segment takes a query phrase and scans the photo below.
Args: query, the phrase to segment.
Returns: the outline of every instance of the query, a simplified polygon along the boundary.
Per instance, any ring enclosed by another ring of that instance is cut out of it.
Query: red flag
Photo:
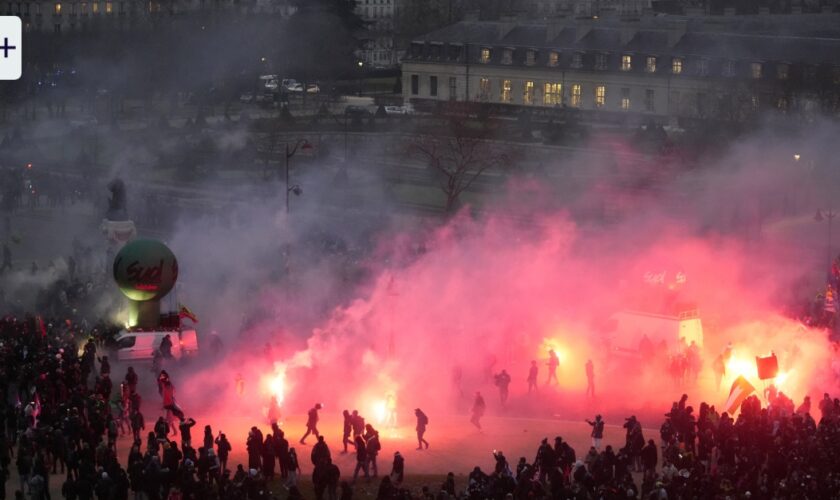
[[[41,316],[37,316],[36,318],[37,322],[37,326],[42,337],[45,338],[47,334],[46,328],[42,317]]]

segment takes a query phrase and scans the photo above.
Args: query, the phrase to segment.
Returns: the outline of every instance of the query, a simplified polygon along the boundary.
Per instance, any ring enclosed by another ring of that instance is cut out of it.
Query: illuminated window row
[[[91,13],[96,14],[102,12],[109,14],[114,13],[114,2],[109,1],[103,2],[90,2],[66,3],[56,2],[53,6],[53,11],[54,15],[58,16],[68,12],[70,15]],[[123,13],[126,12],[126,2],[118,2],[119,12]],[[40,14],[40,5],[36,4],[36,14]],[[65,13],[65,6],[70,11]]]
[[[686,70],[686,62],[684,57],[671,57],[670,62],[670,73],[676,75],[684,74]],[[660,69],[658,56],[644,56],[644,71],[648,73],[657,73]],[[608,60],[609,54],[600,52],[594,54],[594,70],[605,70],[609,68]],[[709,76],[709,60],[705,58],[696,59],[695,74],[702,76]],[[630,54],[622,54],[620,62],[620,70],[625,72],[634,70],[634,56]],[[763,78],[763,63],[753,61],[750,65],[750,76],[755,79]],[[503,48],[501,52],[500,63],[507,65],[513,64],[513,48]],[[729,60],[722,63],[722,75],[727,76],[734,76],[736,62]],[[583,52],[574,52],[569,65],[573,68],[583,68]],[[781,63],[776,66],[776,76],[780,79],[787,79],[789,72],[789,64]],[[525,65],[532,66],[537,63],[537,50],[526,50],[525,55]],[[492,49],[484,46],[480,51],[480,62],[486,64],[491,62]],[[548,57],[548,66],[552,67],[560,65],[560,53],[556,51],[550,51]]]

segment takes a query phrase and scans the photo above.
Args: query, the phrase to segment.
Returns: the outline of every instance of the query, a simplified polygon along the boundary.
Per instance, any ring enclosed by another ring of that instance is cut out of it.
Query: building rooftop
[[[470,44],[474,46],[549,49],[564,51],[594,51],[640,53],[748,60],[796,61],[811,64],[840,64],[840,15],[823,15],[739,16],[728,18],[694,18],[682,16],[658,16],[631,22],[623,22],[616,20],[564,20],[556,22],[526,21],[521,22],[501,21],[463,21],[416,38],[414,43],[433,42],[448,44]]]

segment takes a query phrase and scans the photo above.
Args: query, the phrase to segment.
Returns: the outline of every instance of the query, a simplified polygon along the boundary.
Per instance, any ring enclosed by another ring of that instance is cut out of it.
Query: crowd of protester
[[[143,417],[162,414],[158,401],[144,403],[137,390],[139,375],[131,368],[125,375],[112,373],[108,357],[86,329],[72,322],[48,322],[33,316],[21,318],[9,316],[0,320],[0,388],[4,397],[0,412],[0,498],[5,498],[6,486],[19,498],[45,499],[59,491],[67,499],[261,499],[275,495],[301,499],[299,454],[276,421],[266,435],[255,425],[245,443],[231,443],[224,434],[183,414],[172,400],[168,417]],[[658,436],[645,436],[641,422],[634,415],[624,420],[625,442],[602,445],[604,422],[600,416],[593,421],[592,447],[581,454],[560,436],[539,442],[532,460],[522,456],[513,465],[501,450],[494,453],[494,463],[486,470],[476,467],[459,486],[452,473],[440,484],[414,491],[403,481],[411,466],[397,453],[388,471],[376,466],[376,456],[382,448],[377,431],[368,424],[355,431],[351,417],[344,437],[357,459],[355,474],[334,464],[327,439],[320,434],[308,454],[314,470],[311,477],[316,498],[351,500],[357,480],[369,482],[380,500],[417,498],[522,499],[538,498],[619,499],[834,498],[840,489],[840,401],[826,394],[815,406],[807,398],[798,407],[788,398],[771,391],[767,408],[754,395],[745,400],[736,419],[702,402],[696,413],[685,394],[665,415]],[[240,445],[247,451],[248,465],[227,463],[233,448]],[[166,406],[168,375],[157,379]],[[418,434],[429,422],[418,418]],[[131,446],[116,448],[120,437]]]

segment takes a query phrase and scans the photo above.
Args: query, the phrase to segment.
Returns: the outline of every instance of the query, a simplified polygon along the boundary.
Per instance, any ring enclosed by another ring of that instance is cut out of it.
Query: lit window
[[[681,74],[683,69],[683,59],[681,58],[673,58],[672,61],[672,73],[675,74]]]
[[[573,68],[581,68],[583,64],[582,63],[582,54],[580,53],[574,53],[572,57],[571,66]]]
[[[99,12],[99,2],[94,2],[90,5],[92,5],[92,12],[95,14]],[[159,4],[154,3],[156,4],[149,4],[151,5],[155,5],[155,9],[153,10],[158,11],[159,9]]]
[[[526,81],[524,85],[523,100],[524,104],[530,105],[534,103],[534,81]]]
[[[481,51],[481,62],[484,63],[488,63],[490,60],[490,49],[488,48],[482,48]]]
[[[706,59],[702,58],[698,60],[698,74],[701,76],[707,76],[709,72],[709,63],[708,59]]]
[[[570,103],[572,107],[580,107],[581,101],[581,84],[573,84],[571,88],[571,101]]]
[[[501,102],[506,103],[510,103],[512,95],[511,89],[512,91],[512,85],[511,80],[503,80],[502,85],[500,98]]]
[[[751,75],[753,79],[758,79],[762,78],[762,64],[760,63],[751,63]]]
[[[555,51],[551,51],[549,55],[549,66],[557,66],[559,63],[559,53]]]
[[[757,95],[752,95],[751,98],[751,107],[753,111],[757,111],[759,108],[760,102],[759,104],[759,99]]]
[[[81,14],[87,14],[88,12],[88,4],[85,2],[84,2],[80,4],[80,10]]]
[[[105,12],[108,14],[112,13],[113,9],[113,5],[111,1],[105,3]]]
[[[508,64],[506,65],[512,64],[513,60],[513,51],[509,49],[505,49],[503,50],[502,59],[502,64]]]
[[[632,68],[632,57],[629,55],[622,55],[621,64],[621,70],[624,71],[630,71]]]
[[[604,85],[599,85],[595,87],[595,101],[594,103],[596,108],[604,107],[605,101],[606,90]]]
[[[598,53],[597,52],[596,57],[595,69],[602,70],[606,70],[607,68],[607,54],[602,53]]]
[[[485,101],[489,100],[491,89],[491,81],[487,78],[481,78],[479,82],[479,98],[481,101]]]
[[[786,112],[788,108],[788,102],[787,98],[783,97],[782,97],[778,99],[777,104],[777,108],[782,112]]]
[[[630,109],[631,105],[630,96],[630,88],[621,88],[621,109],[626,111]]]
[[[535,64],[536,60],[536,51],[532,50],[528,50],[526,53],[526,59],[525,64],[530,66]]]
[[[60,15],[61,13],[62,6],[61,3],[55,3],[54,8],[54,12],[56,15]]]
[[[656,65],[657,61],[656,57],[652,56],[648,56],[646,59],[646,72],[651,73],[655,73],[656,71]]]
[[[653,89],[646,89],[645,94],[645,110],[648,112],[655,112],[655,94]]]
[[[777,67],[777,75],[778,79],[783,80],[784,80],[788,79],[789,73],[789,65],[787,64],[778,64]]]
[[[562,104],[562,83],[544,83],[544,105],[558,105]]]

